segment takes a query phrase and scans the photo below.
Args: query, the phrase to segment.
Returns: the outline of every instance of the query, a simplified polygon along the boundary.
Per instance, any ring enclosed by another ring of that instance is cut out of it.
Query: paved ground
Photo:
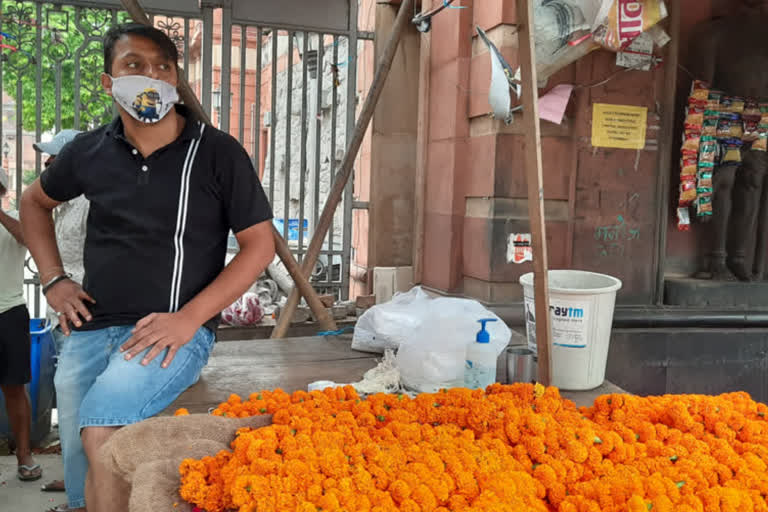
[[[60,455],[37,455],[36,460],[43,468],[43,478],[35,482],[21,482],[16,477],[16,456],[0,456],[0,512],[41,512],[66,501],[64,493],[44,493],[40,491],[41,484],[52,480],[63,478],[63,469]]]

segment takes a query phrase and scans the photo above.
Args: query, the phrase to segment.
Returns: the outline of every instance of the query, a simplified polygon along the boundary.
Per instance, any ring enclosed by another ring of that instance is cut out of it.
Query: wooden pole
[[[419,81],[419,106],[417,132],[416,172],[415,179],[414,210],[413,253],[412,261],[414,278],[414,284],[421,284],[423,280],[423,269],[425,210],[427,165],[428,165],[430,91],[431,71],[431,31],[421,34]]]
[[[303,276],[309,276],[318,257],[337,207],[343,196],[344,190],[352,172],[354,163],[390,70],[402,35],[409,23],[413,7],[414,0],[403,0],[390,35],[379,63],[370,89],[357,122],[349,145],[326,202],[302,264]],[[299,293],[294,288],[270,337],[275,338],[283,337],[289,326],[290,320],[299,302]]]
[[[678,70],[679,63],[682,5],[678,0],[670,4],[669,28],[671,40],[667,46],[664,61],[665,71],[663,93],[661,104],[661,131],[659,139],[659,174],[657,180],[657,188],[655,209],[659,213],[656,227],[658,244],[655,255],[654,264],[657,273],[655,287],[655,300],[657,305],[663,305],[664,295],[665,268],[667,245],[667,231],[669,226],[670,198],[670,184],[672,169],[672,155],[676,141],[674,135]]]
[[[537,381],[545,385],[551,385],[551,361],[550,350],[551,330],[549,310],[548,266],[545,223],[540,123],[538,111],[538,91],[536,67],[533,11],[532,0],[518,0],[519,46],[519,55],[521,67],[523,110],[523,130],[525,134],[525,163],[528,193],[528,204],[533,254],[536,328],[536,337],[538,357],[538,368]]]
[[[332,317],[320,300],[318,295],[305,276],[292,254],[286,242],[279,232],[272,226],[273,237],[275,242],[276,252],[294,281],[296,287],[305,298],[316,320],[322,329],[328,331],[334,331],[338,328]],[[183,68],[179,66],[177,89],[181,99],[188,108],[207,125],[211,125],[210,118],[203,108],[186,80]],[[122,5],[136,23],[151,25],[150,21],[146,13],[137,0],[121,0]]]

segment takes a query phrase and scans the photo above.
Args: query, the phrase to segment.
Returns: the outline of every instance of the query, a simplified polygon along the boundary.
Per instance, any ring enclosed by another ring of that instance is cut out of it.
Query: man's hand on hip
[[[69,322],[76,327],[82,326],[83,321],[90,321],[92,317],[84,302],[96,303],[94,299],[84,291],[80,285],[73,281],[68,279],[64,279],[51,287],[46,294],[46,298],[49,304],[58,315],[59,325],[65,336],[69,336],[70,332]]]
[[[153,313],[141,319],[136,325],[130,338],[121,346],[121,351],[126,352],[125,359],[129,360],[149,347],[152,347],[141,361],[141,365],[147,365],[164,350],[169,349],[162,363],[162,368],[167,368],[180,348],[191,340],[200,326],[182,312],[175,313]]]

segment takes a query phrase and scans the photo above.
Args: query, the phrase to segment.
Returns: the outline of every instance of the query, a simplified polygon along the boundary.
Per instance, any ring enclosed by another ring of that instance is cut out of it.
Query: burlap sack
[[[184,512],[191,512],[192,507],[182,501],[178,493],[180,482],[178,470],[181,461],[186,458],[201,458],[228,449],[238,429],[244,427],[257,428],[271,424],[271,416],[261,416],[242,419],[225,418],[201,414],[185,416],[153,418],[118,430],[104,446],[100,454],[102,461],[116,480],[125,483],[128,490],[125,496],[115,497],[116,510],[128,510],[132,512],[151,512],[162,510]]]

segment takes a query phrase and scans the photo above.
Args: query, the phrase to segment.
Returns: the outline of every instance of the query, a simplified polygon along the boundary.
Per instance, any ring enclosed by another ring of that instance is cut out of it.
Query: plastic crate
[[[32,424],[31,441],[33,446],[37,445],[51,432],[51,415],[54,404],[55,393],[53,380],[55,371],[56,359],[56,350],[52,334],[52,326],[44,319],[30,319],[31,347],[31,382],[27,385],[32,411]],[[4,398],[0,391],[0,438],[13,438],[7,414]]]

